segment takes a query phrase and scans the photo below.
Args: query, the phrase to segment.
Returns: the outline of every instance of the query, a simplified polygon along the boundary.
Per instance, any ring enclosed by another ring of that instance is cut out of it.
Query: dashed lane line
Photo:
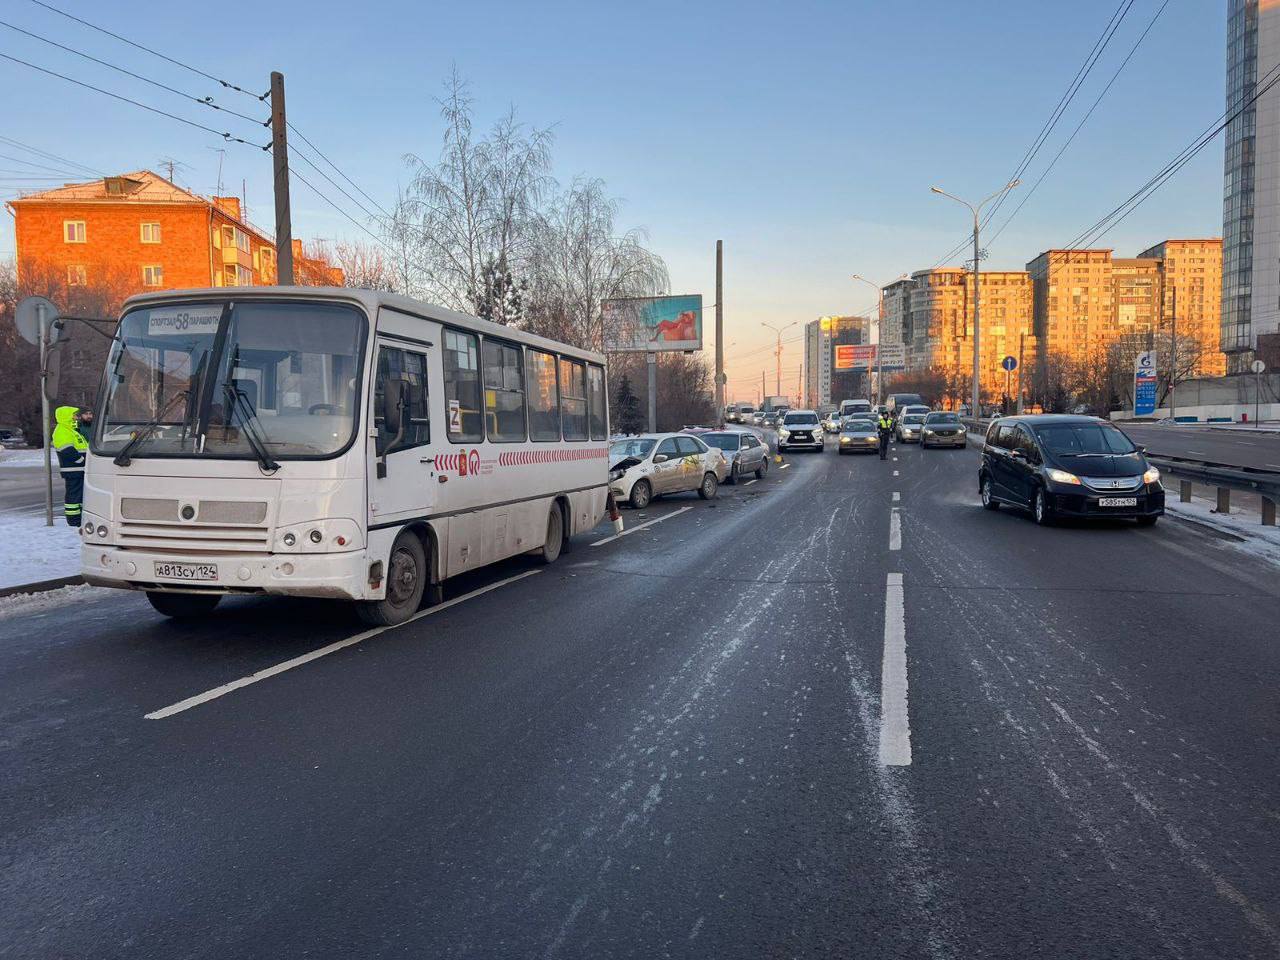
[[[477,589],[453,599],[428,608],[419,612],[401,624],[375,628],[333,643],[207,691],[145,715],[145,719],[158,720],[167,718],[226,695],[237,690],[270,678],[386,632],[406,625],[424,617],[430,616],[499,588],[542,572],[541,570],[531,570]]]
[[[693,509],[692,504],[680,508],[668,514],[628,528],[621,532],[589,544],[593,547],[598,547],[612,542],[636,532],[679,515]]]
[[[895,477],[899,476],[899,471],[895,469],[892,474]]]
[[[892,502],[899,502],[901,498],[901,493],[896,491],[892,493]]]
[[[897,551],[901,550],[902,543],[901,516],[899,508],[895,507],[891,508],[890,523],[889,551]]]
[[[909,722],[903,575],[890,572],[887,576],[884,615],[884,648],[882,668],[881,711],[879,758],[881,764],[887,766],[904,766],[912,764],[912,753]]]
[[[779,468],[784,470],[790,468],[791,464],[789,463],[785,463],[780,466],[781,467]]]
[[[757,482],[759,478],[755,478],[745,483],[744,486],[749,486]]]

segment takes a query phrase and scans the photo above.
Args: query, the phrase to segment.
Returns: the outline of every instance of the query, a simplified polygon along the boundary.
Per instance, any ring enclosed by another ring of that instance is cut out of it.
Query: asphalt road
[[[1255,433],[1247,430],[1184,424],[1174,426],[1151,423],[1118,424],[1135,442],[1146,446],[1151,454],[1158,456],[1168,456],[1269,470],[1280,471],[1280,432],[1259,430]]]
[[[689,495],[660,501],[628,525],[665,518],[618,540],[585,536],[552,568],[509,562],[450,586],[451,607],[170,714],[163,709],[360,632],[340,605],[240,598],[193,627],[163,621],[137,596],[78,589],[56,604],[0,607],[0,957],[621,957],[1236,958],[1280,955],[1279,578],[1238,547],[1186,524],[1038,527],[1012,511],[983,512],[976,498],[976,452],[903,448],[893,461],[812,453],[708,504]]]
[[[45,507],[45,476],[43,463],[16,465],[6,464],[0,456],[0,515],[7,514],[32,515],[43,514]],[[54,508],[56,516],[60,516],[64,493],[64,486],[54,461]],[[17,451],[26,457],[31,451]]]

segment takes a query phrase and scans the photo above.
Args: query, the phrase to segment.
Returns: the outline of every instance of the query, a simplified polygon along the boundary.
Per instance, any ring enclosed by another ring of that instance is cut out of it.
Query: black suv
[[[992,423],[987,430],[979,474],[979,487],[984,507],[995,511],[1002,503],[1029,509],[1038,523],[1049,523],[1056,517],[1115,517],[1136,519],[1140,525],[1153,526],[1164,511],[1164,491],[1158,470],[1148,463],[1141,447],[1136,446],[1121,430],[1104,420],[1087,416],[1038,415],[1003,418]]]

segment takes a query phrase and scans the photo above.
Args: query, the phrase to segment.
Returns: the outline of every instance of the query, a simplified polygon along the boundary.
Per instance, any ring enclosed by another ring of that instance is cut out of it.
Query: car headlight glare
[[[1048,477],[1055,482],[1066,484],[1081,485],[1079,477],[1069,472],[1053,468],[1047,471]]]
[[[1148,467],[1142,477],[1144,484],[1150,484],[1157,483],[1160,479],[1160,471],[1154,467]]]

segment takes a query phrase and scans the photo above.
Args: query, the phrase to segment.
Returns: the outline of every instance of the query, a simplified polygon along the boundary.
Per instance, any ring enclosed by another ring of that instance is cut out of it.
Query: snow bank
[[[9,467],[31,467],[43,465],[44,460],[43,449],[24,449],[8,450],[0,446],[0,468]],[[57,465],[55,457],[54,464],[55,470]]]
[[[1242,538],[1244,542],[1230,544],[1237,549],[1280,565],[1280,527],[1262,526],[1257,513],[1217,514],[1209,503],[1202,502],[1182,503],[1174,496],[1166,496],[1166,512],[1174,516],[1184,517],[1226,533]]]
[[[84,584],[80,584],[33,594],[16,594],[0,598],[0,621],[8,618],[41,613],[59,607],[107,596],[114,593],[120,595],[118,591],[111,591],[106,588],[94,587]]]
[[[80,571],[80,538],[78,530],[67,525],[60,516],[55,516],[55,525],[51,528],[45,526],[43,514],[27,515],[0,512],[0,588],[77,575]]]

